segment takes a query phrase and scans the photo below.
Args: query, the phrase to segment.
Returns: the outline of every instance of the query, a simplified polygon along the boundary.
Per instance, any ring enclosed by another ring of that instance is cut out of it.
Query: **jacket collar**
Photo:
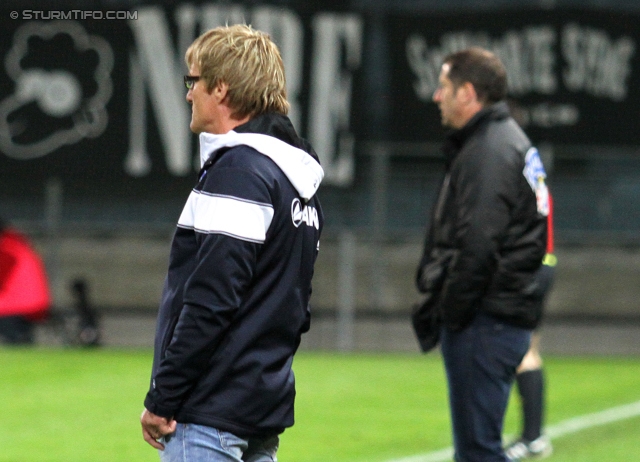
[[[447,134],[443,149],[447,163],[450,163],[460,149],[468,139],[474,133],[481,127],[491,121],[504,119],[510,117],[510,113],[506,101],[501,101],[481,109],[462,128],[449,131]]]
[[[274,161],[287,177],[302,198],[308,201],[316,192],[324,176],[324,172],[319,162],[316,154],[308,142],[298,136],[288,117],[278,114],[263,114],[225,134],[217,135],[205,132],[200,134],[200,154],[202,169],[206,169],[213,164],[230,148],[242,145],[249,146]]]

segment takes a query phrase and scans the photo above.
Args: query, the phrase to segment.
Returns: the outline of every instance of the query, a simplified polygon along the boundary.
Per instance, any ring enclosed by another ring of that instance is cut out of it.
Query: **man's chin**
[[[200,134],[203,130],[201,129],[196,125],[192,122],[191,122],[190,126],[190,130],[195,134]]]

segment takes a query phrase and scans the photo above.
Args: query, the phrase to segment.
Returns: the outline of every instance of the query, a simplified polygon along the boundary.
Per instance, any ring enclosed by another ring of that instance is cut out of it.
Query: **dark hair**
[[[507,79],[506,70],[503,64],[497,56],[489,51],[478,47],[474,47],[453,53],[445,57],[444,62],[450,65],[448,76],[456,89],[468,81],[473,85],[479,101],[485,104],[493,104],[506,98],[507,92]]]

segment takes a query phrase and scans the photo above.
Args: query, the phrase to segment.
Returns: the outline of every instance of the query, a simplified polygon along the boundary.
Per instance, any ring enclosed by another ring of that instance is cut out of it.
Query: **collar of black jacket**
[[[510,116],[509,108],[504,100],[482,109],[471,118],[464,127],[454,130],[448,131],[443,147],[443,151],[448,164],[453,158],[471,135],[481,126],[491,121],[503,119]]]

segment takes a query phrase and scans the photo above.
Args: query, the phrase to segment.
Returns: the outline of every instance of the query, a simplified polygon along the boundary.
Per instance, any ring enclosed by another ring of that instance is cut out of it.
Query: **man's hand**
[[[160,450],[164,450],[164,445],[157,440],[168,434],[175,432],[177,423],[175,420],[171,419],[171,420],[154,414],[146,409],[145,409],[141,416],[141,421],[143,437],[145,441],[155,448]]]

